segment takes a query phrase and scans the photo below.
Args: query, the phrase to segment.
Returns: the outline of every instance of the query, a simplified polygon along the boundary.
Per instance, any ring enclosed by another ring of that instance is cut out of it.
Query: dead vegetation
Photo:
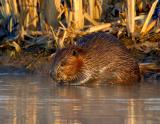
[[[0,0],[1,5],[0,10],[1,14],[0,23],[0,31],[1,43],[0,47],[2,48],[7,46],[12,47],[17,51],[15,52],[20,52],[23,47],[26,48],[35,45],[43,45],[47,48],[56,47],[54,46],[63,47],[69,43],[73,42],[75,37],[84,35],[90,33],[100,31],[106,31],[112,33],[120,38],[125,36],[130,37],[134,40],[138,38],[138,39],[142,39],[147,36],[151,33],[159,33],[160,29],[159,28],[159,6],[158,0],[153,1],[145,0],[136,0],[136,2],[133,0],[124,0],[120,1],[116,0],[70,0],[45,0],[47,1],[37,0]],[[24,42],[25,46],[21,46]]]
[[[159,0],[105,0],[40,0],[0,0],[0,55],[4,55],[4,53],[11,56],[15,56],[28,51],[32,54],[49,53],[53,53],[57,47],[61,48],[65,46],[66,44],[70,44],[74,42],[76,38],[94,32],[103,31],[111,33],[121,39],[124,43],[129,49],[135,49],[146,54],[150,53],[152,51],[159,51],[160,43],[160,4]]]

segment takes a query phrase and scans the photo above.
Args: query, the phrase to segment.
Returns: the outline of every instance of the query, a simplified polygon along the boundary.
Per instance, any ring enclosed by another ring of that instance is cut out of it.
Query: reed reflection
[[[25,76],[20,78],[18,77],[0,77],[0,117],[1,123],[6,124],[70,124],[81,124],[83,123],[88,124],[92,123],[93,124],[101,123],[102,124],[119,124],[133,124],[142,123],[140,124],[149,123],[155,123],[160,122],[160,104],[159,93],[160,85],[158,84],[153,85],[145,84],[133,86],[120,86],[110,85],[103,87],[102,86],[98,87],[95,86],[91,87],[77,87],[57,86],[46,77],[37,77]]]

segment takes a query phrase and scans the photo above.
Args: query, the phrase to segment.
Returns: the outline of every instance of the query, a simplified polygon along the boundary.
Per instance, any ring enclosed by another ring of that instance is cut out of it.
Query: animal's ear
[[[76,50],[73,50],[72,53],[73,56],[78,56],[79,54],[80,53]]]

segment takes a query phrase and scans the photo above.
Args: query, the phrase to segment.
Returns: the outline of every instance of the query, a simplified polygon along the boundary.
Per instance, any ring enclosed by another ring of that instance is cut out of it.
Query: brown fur
[[[118,39],[111,35],[103,33],[96,33],[92,35],[91,34],[91,39],[90,39],[85,43],[82,45],[78,43],[77,45],[72,45],[57,51],[57,52],[53,61],[52,69],[51,70],[51,75],[56,82],[67,83],[73,85],[78,85],[85,84],[94,80],[99,83],[102,82],[112,83],[127,84],[138,82],[140,78],[140,74],[138,65],[134,58],[133,58],[125,47],[118,42]]]

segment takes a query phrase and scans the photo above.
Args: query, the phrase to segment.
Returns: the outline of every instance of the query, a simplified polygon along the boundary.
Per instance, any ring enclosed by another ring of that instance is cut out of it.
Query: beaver
[[[81,40],[76,44],[70,45],[64,48],[60,49],[58,49],[53,60],[51,70],[50,72],[51,78],[60,84],[79,85],[87,84],[89,83],[96,82],[96,84],[104,83],[123,84],[129,84],[139,82],[140,78],[140,73],[138,64],[134,58],[131,55],[126,47],[122,45],[116,37],[110,34],[100,32],[98,33],[94,33],[87,36],[86,37],[88,38],[82,38],[86,40]]]

